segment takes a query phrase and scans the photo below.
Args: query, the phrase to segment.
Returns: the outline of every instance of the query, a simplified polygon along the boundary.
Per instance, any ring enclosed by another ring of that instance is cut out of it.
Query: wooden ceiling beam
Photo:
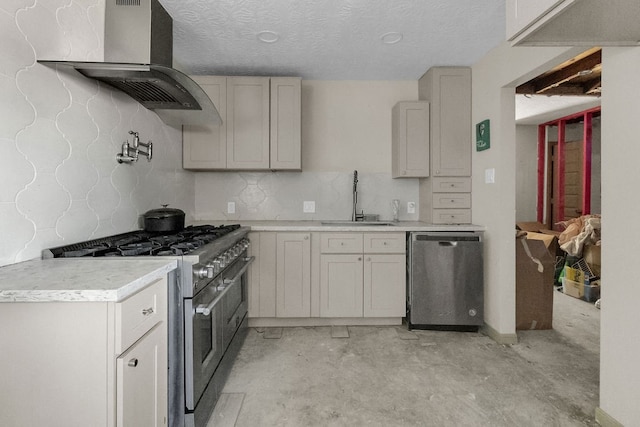
[[[593,95],[597,94],[598,96],[601,92],[601,79],[599,78],[597,79],[593,79],[584,83],[583,82],[584,91],[586,94]]]
[[[555,88],[550,88],[543,93],[538,94],[541,95],[552,96],[555,95],[569,95],[578,96],[585,95],[585,90],[583,86],[578,84],[564,84]]]
[[[581,75],[581,73],[587,70],[592,71],[601,64],[601,50],[598,51],[580,60],[578,60],[564,68],[533,80],[533,84],[535,87],[535,93],[544,94],[551,89],[569,81]]]

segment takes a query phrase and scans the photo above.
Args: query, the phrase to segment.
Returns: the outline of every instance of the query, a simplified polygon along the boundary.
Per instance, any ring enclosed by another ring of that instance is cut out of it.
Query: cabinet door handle
[[[304,240],[308,240],[309,238],[309,236],[304,236]]]
[[[154,311],[153,307],[148,308],[142,309],[142,314],[145,316],[150,315],[154,313]]]
[[[358,261],[361,261],[362,259],[362,257],[358,257]]]
[[[131,367],[137,367],[138,363],[138,359],[137,358],[133,358],[128,362],[128,366]]]

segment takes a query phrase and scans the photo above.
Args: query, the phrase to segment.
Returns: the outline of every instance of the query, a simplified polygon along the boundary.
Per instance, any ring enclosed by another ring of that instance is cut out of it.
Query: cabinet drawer
[[[450,193],[457,192],[471,192],[471,178],[463,177],[433,177],[432,180],[433,192],[446,192]]]
[[[115,305],[116,328],[115,333],[116,340],[115,345],[116,353],[120,354],[128,348],[154,326],[161,321],[166,320],[167,302],[167,298],[166,279],[160,279],[122,302]]]
[[[405,233],[383,233],[364,233],[364,253],[405,253],[406,243],[406,238]]]
[[[432,193],[432,204],[433,208],[447,208],[452,209],[471,208],[471,193]]]
[[[321,253],[363,253],[363,235],[360,233],[321,233]]]
[[[471,209],[433,209],[433,224],[467,224],[471,223]]]

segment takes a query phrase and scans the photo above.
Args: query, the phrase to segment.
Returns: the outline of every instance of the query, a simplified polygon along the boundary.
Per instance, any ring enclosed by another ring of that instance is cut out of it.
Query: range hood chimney
[[[214,104],[203,90],[189,77],[180,71],[173,69],[173,41],[172,18],[157,0],[106,0],[105,17],[104,62],[44,61],[37,61],[43,64],[70,66],[87,77],[99,80],[128,94],[145,107],[156,112],[167,125],[178,126],[184,124],[221,124],[221,118]]]

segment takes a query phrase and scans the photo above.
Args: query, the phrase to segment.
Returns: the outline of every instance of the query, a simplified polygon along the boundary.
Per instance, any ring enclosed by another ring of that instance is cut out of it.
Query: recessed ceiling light
[[[395,44],[399,42],[403,39],[403,34],[398,32],[389,32],[380,36],[380,40],[385,44]]]
[[[267,30],[266,30],[259,32],[257,35],[257,39],[262,42],[267,43],[274,43],[278,41],[279,39],[279,34],[275,32]]]

